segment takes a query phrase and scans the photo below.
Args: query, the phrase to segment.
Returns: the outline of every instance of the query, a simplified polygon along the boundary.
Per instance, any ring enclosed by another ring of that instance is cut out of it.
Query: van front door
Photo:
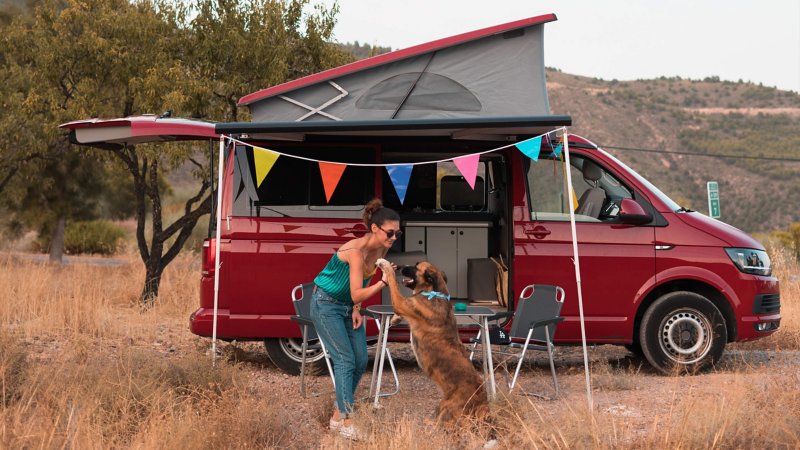
[[[612,215],[596,214],[600,208],[586,208],[596,210],[586,215],[576,213],[576,230],[580,260],[582,296],[587,340],[599,343],[631,343],[636,303],[644,288],[652,284],[655,274],[654,227],[622,224],[611,209],[604,211]],[[543,153],[537,163],[515,154],[520,159],[518,167],[523,167],[525,186],[515,189],[516,204],[514,230],[515,251],[514,282],[515,292],[520,293],[528,284],[548,284],[561,286],[567,294],[562,313],[566,320],[558,326],[555,340],[562,342],[580,342],[581,338],[578,300],[569,212],[565,176],[566,164],[553,160],[552,154]],[[602,172],[597,185],[603,192],[594,192],[605,197],[604,205],[637,195],[598,164]],[[577,198],[595,186],[596,170],[586,180],[583,169],[587,157],[573,153],[571,160],[571,176]]]

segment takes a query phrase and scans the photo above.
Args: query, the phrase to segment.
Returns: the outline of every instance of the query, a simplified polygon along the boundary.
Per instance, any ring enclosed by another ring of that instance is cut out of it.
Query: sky
[[[695,79],[714,76],[733,81],[741,79],[800,93],[800,0],[639,0],[567,0],[559,1],[515,0],[404,0],[400,1],[338,0],[340,9],[335,38],[340,42],[356,41],[399,49],[474,30],[543,14],[555,13],[559,20],[545,25],[545,64],[568,73],[606,79],[629,80],[676,76]],[[335,0],[312,0],[312,4],[333,5]]]

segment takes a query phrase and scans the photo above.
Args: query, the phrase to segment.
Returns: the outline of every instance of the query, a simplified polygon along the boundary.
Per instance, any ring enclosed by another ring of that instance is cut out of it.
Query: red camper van
[[[365,204],[375,196],[401,214],[403,234],[386,258],[401,265],[427,260],[446,272],[454,301],[487,304],[499,311],[514,310],[516,298],[525,286],[534,283],[560,285],[567,293],[555,342],[563,345],[580,344],[581,338],[569,216],[565,196],[566,170],[570,170],[578,202],[576,215],[587,342],[598,344],[619,344],[640,352],[646,339],[647,359],[662,372],[677,364],[702,365],[720,358],[727,343],[764,337],[779,330],[780,289],[763,246],[748,234],[677,204],[644,178],[587,139],[569,134],[570,163],[553,157],[554,142],[544,140],[538,163],[524,156],[514,146],[481,155],[473,190],[450,161],[415,166],[402,203],[385,168],[348,166],[328,201],[316,160],[350,163],[406,163],[444,160],[497,148],[570,125],[571,117],[551,115],[546,91],[542,44],[544,23],[556,20],[551,14],[480,30],[379,56],[297,80],[244,97],[240,103],[250,107],[253,123],[212,123],[146,116],[112,120],[88,120],[65,124],[73,142],[84,145],[107,145],[166,140],[216,138],[223,134],[241,142],[225,147],[221,238],[218,243],[213,225],[203,248],[200,307],[188,318],[191,331],[202,336],[211,336],[215,277],[219,277],[218,337],[225,340],[263,340],[273,362],[288,373],[300,372],[300,329],[288,318],[295,313],[289,295],[295,286],[312,280],[340,245],[367,232],[360,218]],[[309,159],[280,157],[262,182],[256,179],[253,145]],[[494,287],[495,258],[506,261],[509,269],[508,304],[503,306]],[[408,328],[391,328],[389,340],[408,340]],[[478,331],[466,323],[460,330],[466,340]],[[220,245],[221,273],[215,273],[215,246]],[[368,300],[367,305],[390,301],[385,295]]]

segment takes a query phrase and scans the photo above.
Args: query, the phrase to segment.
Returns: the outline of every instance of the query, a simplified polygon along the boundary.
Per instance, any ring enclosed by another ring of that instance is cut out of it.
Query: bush
[[[69,254],[81,254],[79,253],[109,255],[114,253],[117,249],[120,243],[119,241],[125,238],[126,234],[123,229],[103,219],[86,222],[68,222],[65,229],[64,246],[65,252]]]

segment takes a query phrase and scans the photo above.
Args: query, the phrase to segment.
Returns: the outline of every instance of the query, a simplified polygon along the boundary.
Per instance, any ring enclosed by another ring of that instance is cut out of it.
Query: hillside
[[[546,75],[552,114],[570,114],[574,120],[571,131],[596,143],[643,175],[682,205],[707,213],[706,181],[720,182],[721,220],[751,233],[788,228],[789,224],[800,220],[800,162],[790,162],[652,153],[611,148],[616,147],[667,151],[800,159],[800,94],[743,82],[720,81],[716,76],[702,81],[668,78],[619,82],[572,75],[548,68]]]

